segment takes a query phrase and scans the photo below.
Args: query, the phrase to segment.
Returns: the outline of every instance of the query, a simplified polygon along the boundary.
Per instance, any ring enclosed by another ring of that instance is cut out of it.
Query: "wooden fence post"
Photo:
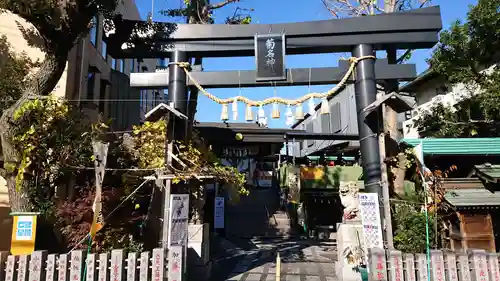
[[[68,258],[67,254],[60,254],[57,262],[58,276],[58,281],[67,281],[68,265]]]
[[[20,255],[19,257],[18,264],[17,277],[17,281],[27,281],[28,275],[28,268],[29,256],[27,255]]]
[[[427,258],[426,254],[419,253],[417,254],[416,255],[417,275],[417,281],[428,281],[427,259]]]
[[[122,281],[123,269],[123,264],[124,250],[122,249],[115,249],[117,250],[112,250],[111,255],[111,264],[110,281]]]
[[[86,266],[85,272],[86,274],[86,281],[95,281],[96,271],[96,265],[95,267],[96,261],[96,254],[88,254],[86,258],[85,266]]]
[[[433,281],[445,281],[443,253],[441,250],[432,250],[430,251],[431,261],[431,276]]]
[[[368,249],[369,271],[370,269],[369,280],[372,281],[387,281],[387,266],[386,255],[383,249],[375,248],[370,248]]]
[[[83,265],[85,254],[82,250],[73,250],[70,255],[70,271],[69,269],[70,275],[70,281],[81,281],[83,276],[82,277],[83,271]]]
[[[8,252],[0,252],[0,280],[5,280],[6,276],[6,265],[8,254]]]
[[[152,280],[155,281],[163,281],[165,276],[165,261],[164,263],[165,257],[165,249],[161,248],[154,248],[152,252]]]
[[[44,279],[45,275],[44,265],[48,252],[46,251],[36,251],[31,254],[31,258],[29,262],[29,281],[39,281]]]
[[[500,281],[500,273],[499,266],[498,253],[488,253],[488,261],[489,273],[489,277],[490,281]]]
[[[47,257],[46,263],[45,274],[45,280],[48,281],[55,281],[57,276],[56,275],[56,255],[54,254],[49,254]]]
[[[458,253],[458,270],[459,274],[458,276],[459,281],[471,281],[471,274],[470,269],[469,258],[467,253],[463,251],[462,251]]]
[[[484,250],[471,249],[470,251],[469,249],[469,259],[472,267],[471,278],[472,276],[472,281],[489,281],[487,264],[486,253]]]
[[[457,266],[457,257],[455,252],[447,250],[444,255],[445,268],[446,274],[446,281],[458,281]]]
[[[404,254],[403,256],[404,262],[405,281],[416,281],[415,270],[415,262],[414,255],[412,254]]]
[[[149,256],[149,252],[142,252],[140,256],[140,262],[139,277],[139,281],[148,281],[149,275],[149,260],[150,262]]]
[[[136,277],[137,267],[137,254],[135,253],[128,253],[127,262],[127,281],[135,281]]]
[[[107,281],[108,273],[107,275],[108,267],[108,257],[109,257],[108,253],[101,253],[99,256],[98,267],[98,281]]]
[[[387,253],[388,258],[389,262],[389,280],[392,281],[404,281],[403,272],[403,265],[402,254],[400,251],[394,250],[388,250]]]
[[[10,255],[7,257],[6,270],[6,274],[5,281],[12,281],[17,280],[17,271],[16,266],[18,258],[15,256]]]

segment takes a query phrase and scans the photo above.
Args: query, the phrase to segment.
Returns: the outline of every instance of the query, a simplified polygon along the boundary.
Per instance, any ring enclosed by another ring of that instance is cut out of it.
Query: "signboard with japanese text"
[[[445,272],[443,255],[442,251],[438,250],[431,250],[430,254],[431,258],[431,276],[432,280],[437,281],[445,281]]]
[[[383,248],[383,243],[381,223],[380,216],[380,210],[378,194],[376,193],[360,193],[359,196],[360,211],[363,228],[363,234],[366,248]]]
[[[29,214],[25,215],[22,214],[18,215],[13,215],[13,226],[11,248],[11,254],[16,255],[31,254],[34,250],[35,245],[36,231],[37,216]]]
[[[223,229],[224,227],[224,197],[215,197],[214,212],[215,212],[214,217],[214,228],[217,229]]]
[[[386,254],[384,250],[379,248],[368,248],[369,274],[370,272],[371,278],[368,280],[381,281],[388,281],[387,270],[387,265]]]
[[[171,246],[168,252],[168,261],[169,267],[167,271],[168,272],[168,276],[167,280],[172,281],[180,281],[182,280],[183,268],[183,260],[184,260],[182,256],[183,251],[182,246]]]
[[[264,34],[264,35],[255,35],[255,47],[256,73],[256,81],[277,81],[286,80],[285,60],[286,50],[285,34]]]
[[[388,252],[389,264],[391,269],[390,271],[389,280],[392,281],[404,281],[403,264],[402,253],[399,251],[389,250]]]
[[[181,245],[187,245],[188,227],[189,203],[189,194],[174,194],[170,196],[170,226],[168,238],[168,246]]]

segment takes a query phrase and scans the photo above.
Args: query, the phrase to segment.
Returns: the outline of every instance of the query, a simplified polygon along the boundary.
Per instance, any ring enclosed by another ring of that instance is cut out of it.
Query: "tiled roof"
[[[413,146],[415,146],[422,143],[423,147],[423,153],[431,155],[500,155],[500,138],[434,138],[412,139],[408,138],[401,141]]]
[[[474,169],[478,177],[490,183],[496,183],[500,182],[500,165],[482,164],[483,165],[478,165],[474,166]]]
[[[456,207],[479,207],[483,206],[487,207],[500,206],[500,192],[492,192],[486,189],[482,188],[478,188],[476,189],[462,189],[448,190],[445,195],[445,198],[448,202]]]

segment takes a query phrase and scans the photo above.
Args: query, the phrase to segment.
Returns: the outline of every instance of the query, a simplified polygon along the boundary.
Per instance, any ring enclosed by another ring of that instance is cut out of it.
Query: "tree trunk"
[[[42,95],[46,96],[54,89],[63,73],[65,68],[69,49],[61,52],[47,53],[45,59],[38,70],[26,84],[26,87],[22,96],[17,102],[8,109],[4,111],[0,119],[0,135],[2,151],[5,165],[17,167],[20,162],[20,150],[12,144],[13,130],[16,125],[13,115],[15,111],[23,105],[27,101],[34,96]],[[24,181],[19,188],[16,188],[16,181],[17,169],[6,169],[5,174],[5,179],[7,183],[10,204],[12,212],[27,212],[32,211],[32,205],[29,199],[27,190],[30,176],[27,171]]]

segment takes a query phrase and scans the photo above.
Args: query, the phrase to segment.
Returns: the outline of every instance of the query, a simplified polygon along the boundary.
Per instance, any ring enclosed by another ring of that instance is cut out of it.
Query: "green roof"
[[[458,189],[448,190],[445,195],[445,198],[448,202],[456,207],[463,207],[486,206],[500,206],[500,192],[492,192],[486,189],[480,188],[482,189]]]
[[[423,153],[431,155],[500,155],[500,138],[425,138],[423,139],[404,139],[401,141],[413,146],[415,146],[422,143],[423,147]]]

